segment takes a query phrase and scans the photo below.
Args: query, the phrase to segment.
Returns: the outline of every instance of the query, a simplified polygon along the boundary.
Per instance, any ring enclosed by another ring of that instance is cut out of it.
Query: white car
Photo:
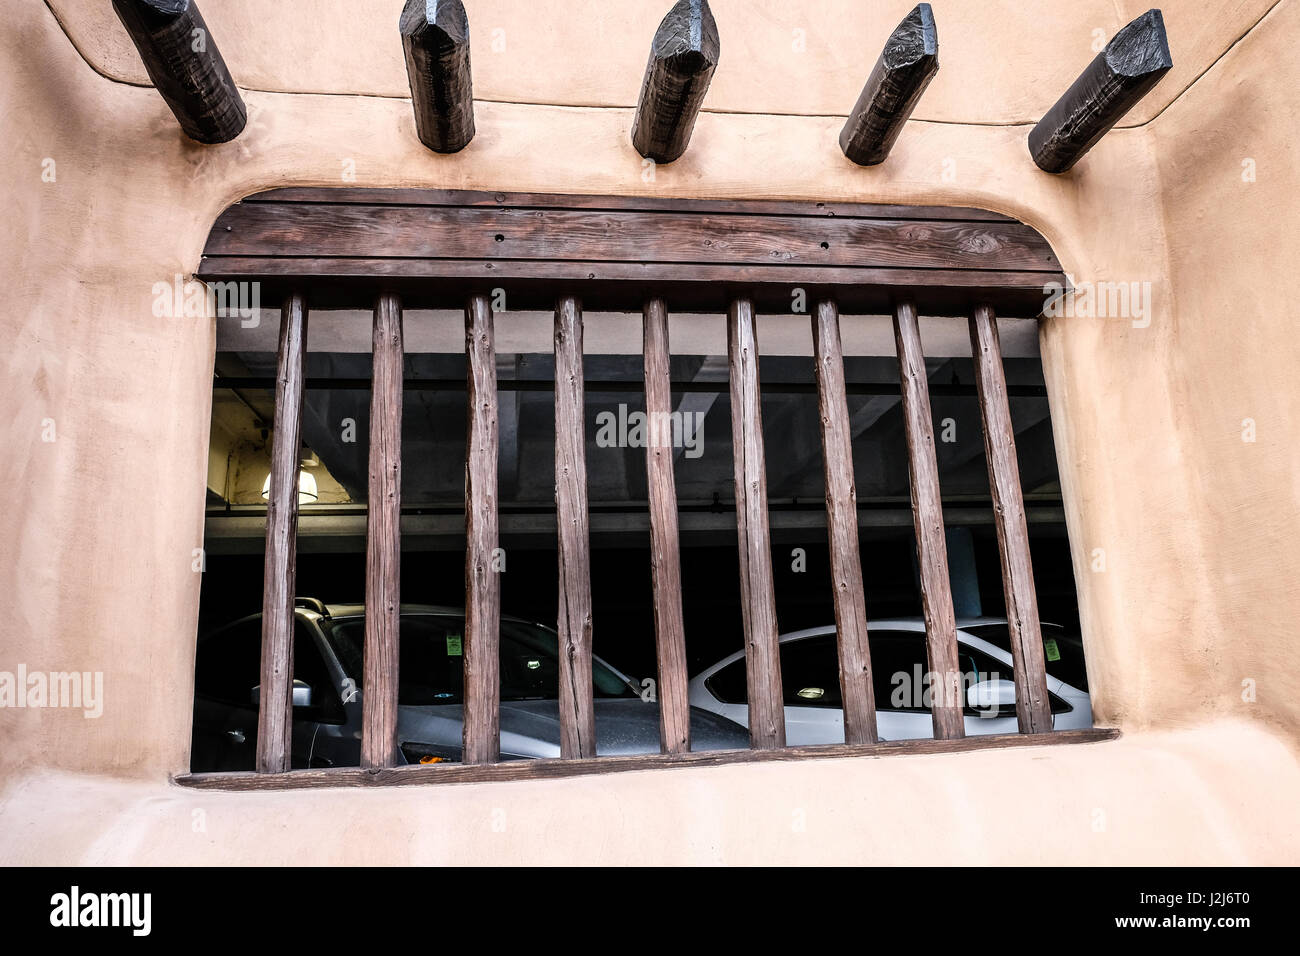
[[[787,745],[844,743],[844,731],[835,626],[831,625],[786,634],[779,637]],[[928,690],[924,621],[918,618],[869,620],[869,643],[880,740],[928,738],[933,736]],[[1018,732],[1008,627],[1005,618],[974,618],[958,621],[958,650],[967,698],[964,723],[966,735],[1005,734]],[[1091,728],[1092,716],[1080,638],[1070,636],[1058,625],[1041,625],[1054,730]],[[737,652],[701,672],[690,683],[689,704],[712,712],[748,726],[747,685],[743,650]]]

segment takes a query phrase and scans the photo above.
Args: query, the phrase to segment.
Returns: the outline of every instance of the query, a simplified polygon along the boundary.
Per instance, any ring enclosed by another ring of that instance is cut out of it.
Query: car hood
[[[659,708],[657,702],[648,702],[635,698],[594,700],[597,750],[599,756],[660,753]],[[503,757],[560,757],[559,701],[551,700],[503,701],[500,706],[501,750]],[[459,749],[462,741],[463,711],[461,705],[403,706],[399,707],[399,741]],[[690,716],[693,751],[742,749],[749,747],[748,731],[741,725],[712,713],[692,706]]]

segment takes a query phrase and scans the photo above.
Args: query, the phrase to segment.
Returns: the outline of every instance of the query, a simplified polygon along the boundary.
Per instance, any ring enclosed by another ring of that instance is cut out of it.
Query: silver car
[[[295,610],[293,768],[355,766],[359,763],[363,688],[364,606],[326,604],[310,599],[299,599]],[[464,611],[459,609],[421,605],[402,605],[400,623],[398,738],[402,755],[408,763],[458,761],[461,757]],[[196,666],[195,711],[191,768],[195,772],[254,768],[260,671],[261,615],[252,615],[212,633],[199,641]],[[501,708],[500,723],[502,759],[559,757],[558,638],[553,629],[504,615],[500,625]],[[659,753],[659,705],[620,671],[596,657],[593,661],[593,686],[598,756]],[[745,749],[749,743],[747,730],[722,716],[691,708],[692,749],[697,750]]]
[[[924,621],[918,618],[870,620],[868,634],[879,739],[886,740],[928,738],[933,736]],[[845,742],[835,629],[834,624],[781,635],[779,639],[787,743],[791,746]],[[958,620],[958,655],[967,697],[963,720],[966,735],[1013,734],[1018,730],[1010,637],[1006,618],[983,617]],[[1081,640],[1055,624],[1041,624],[1053,729],[1085,729],[1093,725]],[[744,651],[726,657],[698,674],[690,683],[689,703],[746,724],[748,716]]]

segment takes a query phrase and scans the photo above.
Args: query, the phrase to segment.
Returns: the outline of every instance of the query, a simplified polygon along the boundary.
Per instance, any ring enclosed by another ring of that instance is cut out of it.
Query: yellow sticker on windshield
[[[446,640],[447,656],[463,656],[463,639],[461,634],[448,634]]]
[[[1060,660],[1060,654],[1058,646],[1055,639],[1044,639],[1044,645],[1047,661],[1056,661]]]

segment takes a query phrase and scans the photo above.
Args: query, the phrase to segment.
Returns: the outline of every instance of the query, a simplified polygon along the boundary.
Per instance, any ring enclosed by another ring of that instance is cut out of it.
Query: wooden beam
[[[467,146],[475,134],[468,16],[461,0],[407,0],[399,19],[399,23],[418,137],[425,146],[438,153],[455,153]]]
[[[930,4],[920,2],[900,23],[889,38],[840,134],[839,142],[844,155],[855,163],[865,166],[877,165],[885,160],[920,98],[939,68],[937,31]]]
[[[612,773],[677,768],[693,768],[843,758],[867,759],[909,755],[955,755],[978,751],[1104,743],[1121,738],[1118,729],[1063,730],[1042,737],[1013,734],[972,736],[961,740],[907,739],[860,745],[819,745],[770,750],[697,751],[685,754],[650,754],[602,757],[591,760],[535,759],[506,761],[490,766],[469,766],[452,763],[401,766],[376,773],[357,768],[306,769],[272,776],[238,772],[214,772],[178,775],[174,783],[187,788],[222,791],[281,790],[335,787],[403,786],[550,779]],[[959,762],[950,765],[953,774],[961,773]]]
[[[661,753],[684,753],[690,751],[690,729],[688,691],[688,673],[683,622],[678,517],[674,475],[674,452],[671,442],[671,429],[662,427],[671,414],[670,354],[667,307],[664,299],[647,299],[643,309],[643,351],[646,416],[652,424],[648,437],[646,460],[651,532],[651,565],[658,674],[657,695],[660,719]],[[683,430],[689,426],[683,416]]]
[[[857,503],[838,310],[833,299],[820,300],[812,320],[813,341],[824,474],[830,566],[832,579],[845,739],[846,744],[873,743],[878,739],[863,582],[859,549]]]
[[[187,136],[202,144],[219,144],[235,139],[246,126],[247,110],[222,56],[196,4],[188,0],[113,0],[114,9],[139,53],[152,83],[172,111]]]
[[[1021,733],[1044,733],[1053,730],[1046,680],[1045,660],[1013,428],[1011,420],[998,331],[992,308],[979,305],[970,320],[970,333],[984,433],[985,447],[1001,563],[1016,690],[1017,715]]]
[[[762,430],[758,347],[753,302],[739,297],[731,302],[728,319],[728,341],[735,492],[748,696],[748,710],[751,747],[759,749],[785,747],[784,709],[767,506],[764,444]]]
[[[639,154],[658,163],[669,163],[679,158],[687,148],[698,115],[719,59],[720,45],[718,30],[707,0],[678,0],[662,21],[654,36],[632,129],[632,143]]]
[[[911,494],[927,641],[927,660],[931,683],[933,728],[935,739],[951,739],[964,737],[962,682],[956,638],[956,629],[947,558],[942,503],[937,466],[929,388],[916,308],[909,302],[899,302],[894,313],[894,328],[899,364],[911,483]]]
[[[592,650],[592,609],[586,457],[583,357],[583,327],[581,303],[570,295],[557,300],[554,322],[555,387],[555,493],[558,533],[558,570],[559,706],[561,757],[588,758],[596,755]]]
[[[497,762],[500,755],[500,680],[499,643],[500,597],[497,479],[498,445],[493,317],[489,297],[479,294],[470,297],[465,308],[468,395],[468,422],[465,509],[466,533],[466,579],[464,653],[463,762],[473,764]]]
[[[299,498],[300,432],[305,375],[307,317],[304,296],[295,293],[283,304],[279,336],[271,472],[266,521],[258,731],[255,766],[259,773],[279,773],[291,769],[293,651],[294,647],[296,568],[296,541]]]
[[[403,338],[401,302],[396,296],[386,292],[378,297],[373,314],[367,526],[365,644],[363,687],[362,768],[392,767],[397,761],[398,747],[397,734],[399,669],[400,599],[401,430],[403,399]]]
[[[1048,173],[1067,172],[1138,102],[1154,87],[1173,66],[1161,11],[1152,8],[1125,26],[1116,34],[1029,134],[1028,144],[1035,163]]]

